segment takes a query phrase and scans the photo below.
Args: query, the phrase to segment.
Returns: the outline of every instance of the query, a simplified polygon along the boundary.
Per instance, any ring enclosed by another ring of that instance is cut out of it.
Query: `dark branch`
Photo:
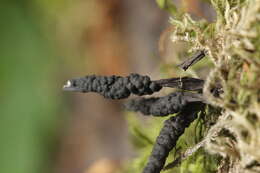
[[[187,59],[182,63],[179,65],[177,65],[185,71],[191,66],[198,62],[199,61],[203,58],[205,57],[205,51],[203,50],[196,52],[194,55]]]

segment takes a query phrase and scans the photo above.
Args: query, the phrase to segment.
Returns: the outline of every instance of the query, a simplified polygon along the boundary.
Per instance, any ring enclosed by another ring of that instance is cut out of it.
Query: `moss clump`
[[[205,149],[200,149],[192,156],[181,163],[179,167],[175,167],[168,172],[188,172],[194,170],[201,172],[213,171],[224,172],[234,173],[241,172],[256,172],[260,170],[260,88],[260,0],[211,0],[212,5],[216,11],[217,17],[215,22],[210,23],[204,20],[196,21],[191,18],[188,14],[183,14],[181,18],[171,18],[170,21],[173,26],[171,37],[172,42],[186,42],[189,48],[188,52],[195,52],[199,50],[205,50],[208,58],[213,62],[214,66],[206,77],[206,81],[203,91],[204,96],[213,107],[204,116],[204,121],[195,128],[201,128],[201,134],[194,134],[201,140],[205,140]],[[140,172],[144,162],[149,152],[148,148],[144,147],[140,153],[139,162],[134,164],[135,172]],[[185,142],[192,140],[193,137],[184,135],[174,151],[178,154],[178,147],[184,149],[188,146],[192,147],[198,141],[185,144]],[[215,86],[222,86],[224,92],[218,97],[214,97],[210,91]],[[196,68],[189,70],[193,76],[200,76],[196,72]],[[203,63],[199,68],[207,68],[207,63]],[[209,154],[222,155],[222,160],[215,156]],[[158,122],[155,122],[151,128],[158,126]],[[191,125],[190,130],[194,131],[195,127]],[[222,111],[213,112],[217,108]],[[148,138],[153,140],[155,135]],[[209,118],[214,114],[214,118]]]

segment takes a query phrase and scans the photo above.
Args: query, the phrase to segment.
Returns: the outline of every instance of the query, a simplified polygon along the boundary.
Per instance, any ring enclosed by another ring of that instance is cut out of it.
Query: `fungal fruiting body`
[[[133,73],[128,76],[124,77],[120,76],[104,76],[90,75],[83,77],[75,78],[68,81],[66,85],[63,86],[63,89],[67,91],[88,92],[94,92],[98,93],[102,95],[106,98],[113,99],[123,99],[128,97],[132,94],[140,96],[146,95],[150,95],[161,90],[162,87],[168,87],[181,89],[185,90],[196,91],[202,90],[204,84],[204,80],[189,77],[177,78],[163,79],[159,80],[151,81],[150,77]]]
[[[175,146],[180,136],[184,133],[185,129],[186,128],[196,119],[199,112],[204,109],[204,104],[199,102],[195,102],[186,106],[182,110],[178,115],[174,116],[171,117],[164,122],[164,125],[160,132],[159,136],[157,138],[150,156],[148,162],[145,167],[143,171],[143,173],[158,173],[163,169],[164,165],[169,153]]]
[[[101,76],[91,75],[83,77],[71,79],[64,85],[63,89],[67,91],[86,92],[95,92],[100,94],[109,99],[123,99],[129,97],[131,93],[139,96],[150,95],[160,90],[164,87],[170,87],[184,90],[197,91],[197,92],[178,91],[162,97],[139,98],[128,101],[125,105],[126,109],[139,112],[145,115],[162,116],[166,116],[171,114],[178,113],[176,116],[171,117],[165,121],[164,126],[156,140],[155,144],[148,162],[143,171],[143,173],[159,173],[163,168],[167,157],[169,153],[173,148],[175,146],[178,139],[184,132],[185,128],[194,120],[195,120],[199,111],[203,110],[205,102],[201,94],[204,84],[204,80],[188,77],[164,79],[152,81],[150,77],[137,74],[131,74],[125,77],[117,76]],[[191,62],[192,66],[196,60]]]
[[[175,92],[170,94],[166,96],[161,97],[141,98],[133,99],[129,101],[125,104],[126,109],[133,111],[140,112],[145,115],[164,116],[165,116],[179,112],[188,104],[192,103],[193,102],[202,102],[203,100],[200,96],[200,95],[196,93],[184,92],[178,91],[180,92]]]
[[[113,99],[121,99],[129,97],[130,94],[133,94],[141,96],[144,95],[149,95],[160,90],[162,87],[158,84],[150,80],[151,79],[147,76],[143,76],[138,74],[130,74],[130,75],[126,77],[116,76],[101,76],[91,75],[84,77],[72,79],[67,82],[67,85],[64,86],[64,90],[70,91],[89,92],[94,92],[98,93],[102,95],[106,98]]]

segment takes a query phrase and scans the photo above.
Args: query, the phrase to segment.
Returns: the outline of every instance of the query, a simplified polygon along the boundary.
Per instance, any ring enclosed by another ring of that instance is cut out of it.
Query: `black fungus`
[[[64,90],[72,91],[85,92],[96,92],[102,95],[106,98],[113,99],[120,99],[127,98],[131,93],[137,95],[141,96],[144,95],[149,95],[160,90],[162,87],[158,84],[150,80],[151,79],[147,76],[143,76],[138,74],[130,74],[130,75],[126,77],[116,76],[100,76],[92,75],[84,77],[72,79],[68,81],[68,84],[64,86]]]
[[[134,94],[140,96],[146,95],[150,95],[158,91],[163,87],[168,87],[181,89],[185,90],[196,91],[202,91],[204,84],[204,80],[188,77],[173,78],[156,80],[152,82],[148,76],[144,76],[137,74],[131,74],[127,77],[115,76],[116,75],[110,76],[103,76],[89,75],[89,76],[72,79],[68,81],[67,85],[64,86],[64,90],[68,91],[87,92],[96,92],[102,95],[106,98],[114,99],[118,99],[127,98],[130,94]]]
[[[167,115],[176,113],[180,111],[188,104],[194,102],[201,102],[203,101],[201,95],[197,93],[186,92],[182,92],[178,91],[180,92],[175,92],[170,94],[166,96],[161,97],[141,98],[133,99],[129,101],[125,104],[126,109],[132,111],[140,112],[145,115],[163,116],[167,116]]]
[[[150,156],[148,162],[145,167],[143,171],[143,173],[160,173],[160,172],[163,168],[170,151],[174,148],[180,136],[184,133],[186,127],[187,128],[197,117],[197,115],[199,111],[203,110],[204,106],[204,104],[203,103],[195,102],[196,103],[191,103],[186,106],[185,107],[178,115],[174,116],[171,117],[164,122],[164,125],[160,132],[159,136],[157,138]]]

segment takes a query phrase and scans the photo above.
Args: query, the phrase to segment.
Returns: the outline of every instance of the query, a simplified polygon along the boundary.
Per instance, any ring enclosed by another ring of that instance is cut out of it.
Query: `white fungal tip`
[[[66,84],[66,85],[63,86],[63,88],[66,88],[71,87],[72,84],[71,83],[69,79]]]

